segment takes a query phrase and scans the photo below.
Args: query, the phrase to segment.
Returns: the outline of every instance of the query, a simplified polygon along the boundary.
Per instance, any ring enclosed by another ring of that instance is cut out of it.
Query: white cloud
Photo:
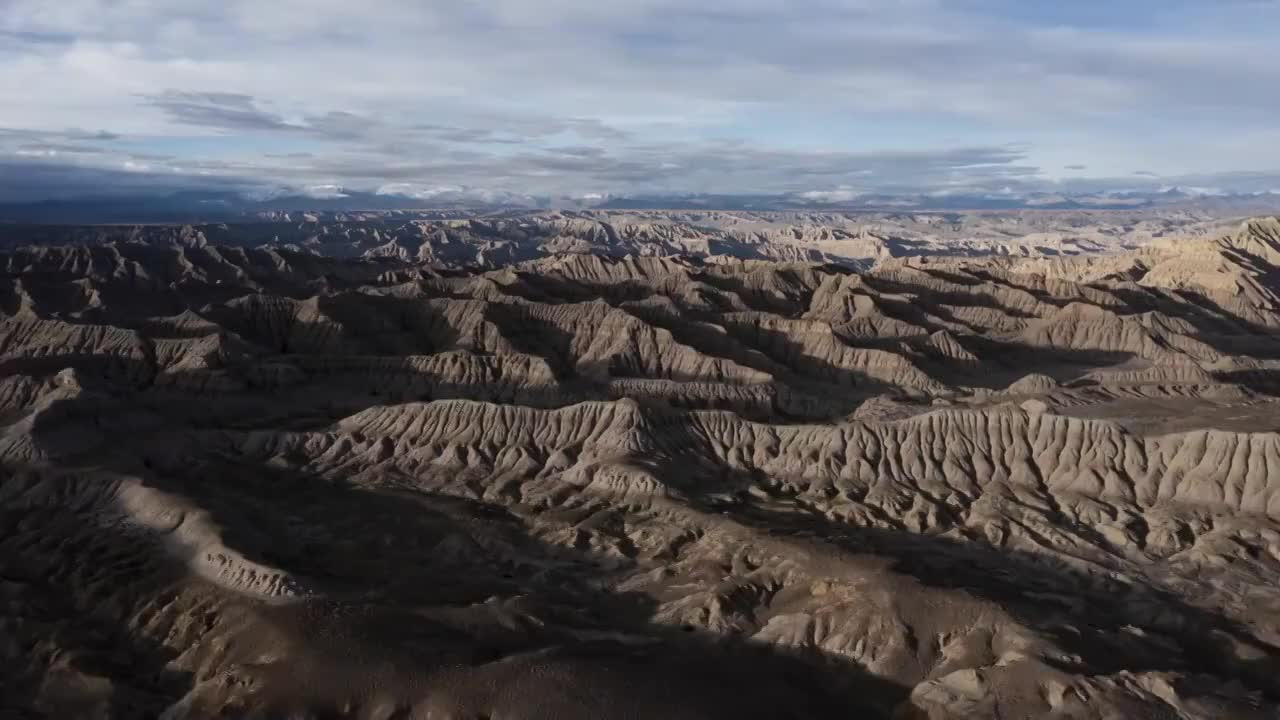
[[[633,2],[493,0],[470,2],[374,0],[227,0],[221,3],[172,0],[0,0],[0,127],[57,131],[86,125],[128,136],[135,152],[168,139],[219,138],[244,141],[181,147],[169,167],[311,185],[335,184],[493,187],[512,192],[616,192],[638,189],[826,189],[865,175],[870,162],[879,184],[1003,188],[1011,177],[1023,182],[1074,164],[1117,177],[1142,166],[1169,175],[1280,168],[1280,143],[1265,142],[1280,111],[1280,62],[1258,27],[1266,10],[1242,4],[1220,10],[1212,27],[1175,23],[1139,32],[1122,22],[1089,31],[999,11],[1004,3],[937,0],[637,0]],[[936,157],[974,147],[1002,147],[1014,141],[1026,144],[982,168],[957,165],[922,167],[902,147]],[[830,152],[787,151],[797,124],[820,136],[803,139]],[[288,157],[299,146],[315,158]]]
[[[849,202],[856,199],[865,193],[860,192],[849,189],[836,189],[838,190],[820,191],[808,191],[800,193],[798,197],[804,200],[819,203],[834,203]]]
[[[449,194],[465,192],[465,188],[455,185],[450,185],[426,187],[409,183],[390,183],[377,188],[375,193],[379,195],[395,195],[420,199],[427,199]]]
[[[316,199],[333,199],[350,197],[340,186],[330,184],[328,185],[318,185],[308,186],[301,188],[300,193],[305,196]]]

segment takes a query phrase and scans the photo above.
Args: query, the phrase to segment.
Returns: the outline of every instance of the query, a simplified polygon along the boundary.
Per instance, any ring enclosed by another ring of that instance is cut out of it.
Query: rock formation
[[[69,243],[15,245],[0,258],[0,710],[7,717],[485,717],[1271,718],[1280,699],[1280,221],[1261,218],[1223,229],[1126,225],[1102,215],[1068,242],[1031,215],[974,230],[973,218],[880,218],[878,229],[845,217],[587,212],[456,218],[342,221],[313,217],[239,226],[74,230]]]

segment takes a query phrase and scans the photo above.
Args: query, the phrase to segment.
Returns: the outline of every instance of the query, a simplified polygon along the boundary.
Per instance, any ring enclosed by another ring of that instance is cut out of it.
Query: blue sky
[[[200,187],[394,190],[427,196],[444,191],[565,195],[658,192],[981,192],[1109,189],[1183,184],[1243,191],[1280,190],[1280,55],[1272,48],[1280,7],[1274,0],[1084,0],[1044,2],[1005,0],[545,0],[403,1],[273,0],[165,0],[0,0],[0,175],[0,199],[32,199],[139,187],[151,191]]]

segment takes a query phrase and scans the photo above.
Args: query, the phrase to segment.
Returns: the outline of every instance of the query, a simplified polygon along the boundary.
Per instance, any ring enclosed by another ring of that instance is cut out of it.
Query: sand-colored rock
[[[1280,697],[1280,348],[1276,339],[1280,225],[1264,218],[1213,231],[1192,222],[1125,221],[1100,214],[1090,228],[1035,214],[973,218],[685,212],[296,216],[242,226],[68,229],[76,243],[14,248],[0,258],[0,715],[18,717],[889,718],[1270,718]]]

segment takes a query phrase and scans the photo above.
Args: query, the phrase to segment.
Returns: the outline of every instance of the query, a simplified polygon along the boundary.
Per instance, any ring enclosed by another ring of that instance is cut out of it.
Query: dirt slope
[[[1276,220],[1255,220],[1214,235],[1071,257],[890,257],[859,271],[758,236],[759,258],[693,251],[682,217],[647,215],[626,224],[587,216],[556,218],[561,246],[463,271],[426,252],[335,258],[278,246],[233,247],[185,232],[182,243],[132,239],[11,249],[0,260],[0,708],[5,717],[702,718],[1273,718],[1280,698],[1280,317]],[[796,247],[842,241],[843,222],[810,217]],[[584,253],[578,243],[651,244],[664,232],[669,253]],[[697,217],[750,239],[752,217]]]

